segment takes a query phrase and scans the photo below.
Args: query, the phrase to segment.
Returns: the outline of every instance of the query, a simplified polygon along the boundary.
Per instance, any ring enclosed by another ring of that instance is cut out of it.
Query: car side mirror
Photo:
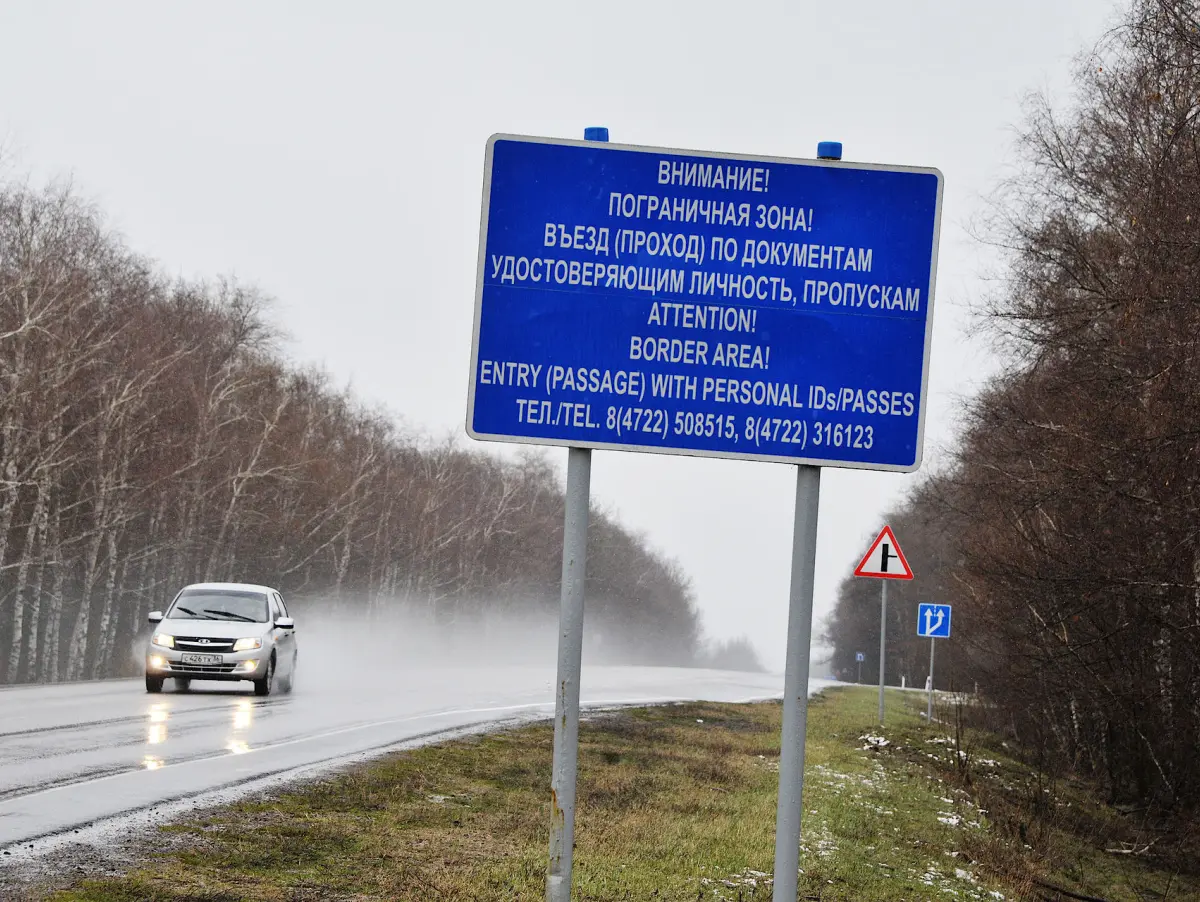
[[[154,624],[159,623],[163,620],[163,616],[162,612],[158,611],[154,611],[149,613],[148,618],[149,623]]]
[[[275,620],[275,626],[278,628],[287,630],[294,629],[295,623],[293,618],[289,617],[280,617]]]

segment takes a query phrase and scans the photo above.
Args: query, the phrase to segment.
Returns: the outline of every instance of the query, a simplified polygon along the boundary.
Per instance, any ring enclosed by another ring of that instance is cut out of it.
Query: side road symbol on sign
[[[951,606],[942,604],[920,603],[918,611],[918,636],[929,638],[949,638],[951,631]]]
[[[864,577],[912,580],[914,576],[890,527],[886,524],[854,571],[855,576]]]

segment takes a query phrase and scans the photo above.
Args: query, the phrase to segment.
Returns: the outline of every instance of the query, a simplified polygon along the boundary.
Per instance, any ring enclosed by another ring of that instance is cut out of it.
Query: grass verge
[[[1181,853],[1172,859],[1102,851],[1128,833],[1122,816],[1093,802],[1083,785],[1049,787],[990,735],[965,732],[957,742],[944,725],[922,722],[923,696],[891,692],[887,728],[875,726],[876,698],[872,689],[842,687],[811,701],[809,717],[800,898],[816,900],[1069,899],[1062,891],[1109,900],[1200,899],[1200,867]],[[551,726],[540,725],[412,750],[294,791],[231,806],[158,830],[159,852],[125,875],[83,881],[50,895],[57,902],[303,902],[307,900],[541,900],[547,841]],[[624,900],[769,900],[779,752],[780,705],[687,704],[616,712],[593,717],[581,726],[575,898],[592,902]]]

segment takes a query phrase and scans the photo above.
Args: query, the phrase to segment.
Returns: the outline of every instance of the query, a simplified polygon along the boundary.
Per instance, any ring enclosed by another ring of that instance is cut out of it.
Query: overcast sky
[[[70,176],[136,248],[180,276],[235,274],[279,299],[273,316],[291,337],[286,350],[297,361],[323,365],[335,379],[426,432],[463,436],[484,143],[495,132],[578,138],[586,125],[607,125],[615,142],[811,158],[819,140],[841,140],[848,160],[939,167],[946,177],[924,468],[936,467],[953,439],[956,409],[996,367],[984,344],[967,336],[968,306],[984,292],[991,256],[967,235],[968,224],[1013,159],[1013,133],[1026,92],[1043,89],[1066,101],[1072,59],[1099,37],[1115,11],[1105,0],[782,2],[425,3],[381,2],[71,2],[0,0],[0,136],[9,175]],[[714,636],[749,635],[769,665],[783,667],[795,470],[786,465],[596,452],[593,463],[593,498],[691,573],[707,631]],[[816,594],[817,621],[832,608],[837,587],[916,476],[826,469],[822,479]],[[565,449],[546,452],[565,470]]]

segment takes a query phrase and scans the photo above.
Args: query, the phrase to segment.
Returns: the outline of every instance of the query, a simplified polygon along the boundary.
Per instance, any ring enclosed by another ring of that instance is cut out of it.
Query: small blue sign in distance
[[[919,637],[938,638],[949,638],[951,631],[951,605],[924,603],[920,603],[918,613],[918,633]]]
[[[936,169],[700,153],[680,150],[498,135],[487,142],[467,431],[477,439],[909,471],[920,466],[943,178]]]

